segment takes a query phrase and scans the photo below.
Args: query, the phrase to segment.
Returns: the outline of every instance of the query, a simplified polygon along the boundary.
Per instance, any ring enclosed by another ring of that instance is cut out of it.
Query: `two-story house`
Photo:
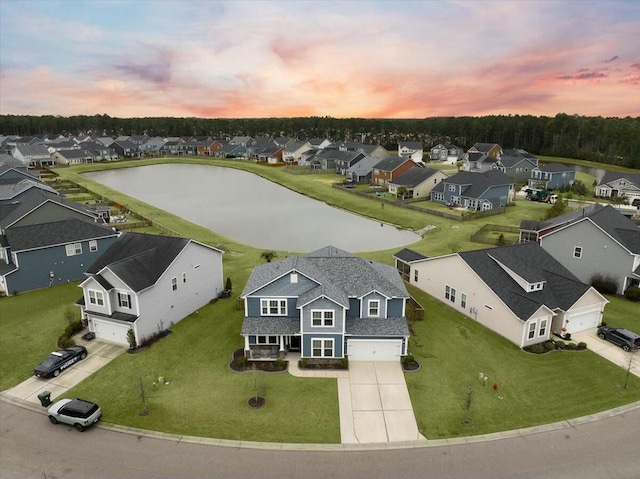
[[[492,166],[492,168],[502,171],[510,177],[516,182],[527,183],[531,176],[531,172],[538,166],[539,162],[538,158],[521,149],[505,149],[500,157]]]
[[[138,345],[169,328],[219,296],[223,288],[222,251],[190,239],[135,233],[125,233],[87,269],[86,278],[80,285],[84,295],[79,301],[83,319],[98,339],[127,345],[127,332],[132,329]]]
[[[483,173],[462,172],[442,180],[431,191],[430,197],[431,201],[454,206],[461,206],[476,211],[484,211],[507,206],[513,199],[515,195],[514,181],[502,172],[497,170],[490,170]]]
[[[388,187],[388,184],[410,169],[418,167],[417,163],[410,159],[397,156],[383,159],[376,163],[372,172],[371,181],[373,186]]]
[[[366,154],[360,150],[356,151],[342,151],[338,150],[333,152],[334,165],[336,173],[340,175],[346,176],[350,168],[366,156]],[[323,151],[329,151],[328,149]]]
[[[21,161],[25,165],[29,167],[35,167],[39,168],[47,166],[53,166],[55,163],[49,151],[45,145],[41,144],[35,145],[19,145],[12,149],[11,153],[13,157]]]
[[[395,255],[397,268],[408,278],[411,284],[426,292],[438,300],[504,337],[521,348],[549,340],[553,331],[557,334],[574,333],[595,327],[601,324],[604,308],[608,301],[592,287],[582,282],[535,242],[446,255],[430,258],[422,257],[419,253],[403,250]]]
[[[334,247],[329,246],[302,256],[295,256],[257,266],[253,271],[241,295],[245,302],[245,316],[241,331],[244,341],[245,356],[251,359],[284,357],[290,351],[299,351],[302,358],[341,358],[348,356],[350,361],[395,361],[407,353],[409,333],[405,315],[406,302],[409,295],[395,267],[363,259]]]
[[[464,152],[462,148],[452,144],[438,144],[430,149],[430,160],[436,161],[440,161],[449,164],[454,164],[460,160],[464,157]]]
[[[549,190],[554,190],[566,186],[570,186],[575,182],[576,170],[570,166],[557,163],[549,163],[542,166],[538,166],[532,170],[528,181],[528,185],[533,188],[539,188]]]
[[[640,228],[632,221],[610,206],[595,205],[588,208],[559,217],[537,225],[531,222],[523,222],[520,227],[522,237],[538,241],[542,247],[566,268],[583,282],[590,284],[595,274],[613,278],[617,285],[617,294],[622,294],[630,286],[637,286],[640,282]]]
[[[467,153],[482,153],[495,160],[499,159],[503,151],[500,145],[496,144],[488,143],[475,143],[468,151]]]
[[[423,159],[424,149],[422,142],[412,142],[407,141],[403,142],[399,142],[398,147],[398,156],[405,159],[409,159],[417,163],[423,163]]]

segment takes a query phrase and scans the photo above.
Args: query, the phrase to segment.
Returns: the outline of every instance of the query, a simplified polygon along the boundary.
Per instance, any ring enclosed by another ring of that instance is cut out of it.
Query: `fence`
[[[514,233],[519,233],[519,228],[512,226],[490,224],[486,224],[470,237],[472,242],[473,242],[498,246],[503,244],[503,246],[516,244],[518,241],[505,239],[503,235],[497,238],[488,237],[486,233],[494,231]]]

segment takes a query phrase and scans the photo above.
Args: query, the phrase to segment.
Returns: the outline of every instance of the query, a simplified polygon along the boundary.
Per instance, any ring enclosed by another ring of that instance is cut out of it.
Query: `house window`
[[[89,241],[89,246],[90,252],[94,252],[98,250],[98,245],[96,240],[93,240]]]
[[[334,326],[334,311],[330,310],[314,310],[310,313],[312,313],[312,325],[320,327],[330,327]]]
[[[378,317],[380,313],[379,306],[380,308],[380,301],[378,300],[369,300],[368,305],[368,316],[371,317]]]
[[[450,184],[448,188],[449,188],[449,191],[454,192],[455,190],[455,185],[451,184]]]
[[[178,284],[177,277],[173,277],[171,280],[171,287],[172,291],[173,291],[177,290],[178,286]]]
[[[334,339],[312,339],[312,357],[333,357]]]
[[[536,327],[536,323],[535,322],[531,322],[529,326],[528,339],[533,339],[535,336]]]
[[[547,320],[545,319],[543,320],[541,320],[539,330],[539,336],[545,336],[546,332],[546,330]]]
[[[461,302],[460,304],[463,309],[466,309],[467,301],[467,295],[464,293],[462,293],[461,296]]]
[[[263,316],[287,316],[287,303],[285,299],[261,299],[261,311]]]
[[[131,309],[131,298],[129,294],[120,292],[119,294],[118,292],[118,298],[119,306],[123,308],[126,308]]]
[[[278,344],[278,337],[276,336],[256,336],[256,344],[262,345],[271,344]]]
[[[102,292],[93,290],[89,290],[89,303],[92,304],[100,306],[104,306],[104,297]]]
[[[582,247],[576,246],[574,247],[573,256],[575,258],[581,258],[582,254]]]
[[[183,283],[186,283],[187,281],[187,276],[186,272],[183,272],[182,275],[182,279]]]
[[[456,291],[455,289],[449,286],[446,286],[445,289],[445,297],[446,299],[451,301],[451,302],[455,303],[455,299]]]
[[[73,243],[71,244],[67,244],[66,247],[66,255],[69,256],[79,255],[82,254],[82,247],[81,243]]]
[[[417,269],[415,269],[414,272],[414,282],[418,282],[419,273]]]

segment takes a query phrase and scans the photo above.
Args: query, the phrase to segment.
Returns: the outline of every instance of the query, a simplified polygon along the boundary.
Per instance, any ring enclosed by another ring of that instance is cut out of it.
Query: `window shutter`
[[[120,293],[118,295],[118,304],[121,308],[122,305]]]
[[[130,309],[132,308],[131,297],[130,295],[126,295],[128,296],[128,308]]]

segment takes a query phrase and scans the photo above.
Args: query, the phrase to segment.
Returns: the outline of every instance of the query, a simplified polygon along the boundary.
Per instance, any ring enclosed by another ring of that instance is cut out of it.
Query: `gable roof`
[[[569,165],[565,165],[560,163],[549,163],[538,167],[541,171],[554,173],[555,172],[566,172],[571,171],[575,172],[575,168]]]
[[[255,267],[240,297],[245,297],[251,294],[286,274],[293,271],[298,272],[318,283],[318,285],[300,295],[297,303],[302,304],[323,295],[345,307],[349,307],[348,297],[360,297],[375,290],[388,297],[394,297],[405,298],[409,296],[402,280],[394,267],[356,257],[350,253],[331,246],[301,256],[292,256],[279,261],[263,264]]]
[[[523,162],[528,162],[533,168],[537,166],[534,158],[529,158],[518,156],[503,155],[497,162],[506,168],[511,168]]]
[[[30,156],[41,157],[50,157],[50,154],[46,146],[41,144],[35,145],[31,145],[22,144],[15,146],[16,150],[20,152],[24,157]]]
[[[10,246],[13,252],[17,252],[27,250],[54,246],[69,243],[116,236],[120,234],[107,227],[96,223],[84,221],[76,218],[71,218],[61,221],[16,227],[7,229],[5,235]]]
[[[403,141],[398,143],[398,148],[401,149],[402,147],[406,147],[406,148],[415,150],[419,150],[423,149],[423,143],[421,142],[417,142]]]
[[[56,190],[45,183],[34,178],[30,178],[26,175],[22,178],[0,179],[0,201],[10,200],[24,192],[32,188],[38,188],[54,194],[57,194]]]
[[[375,169],[386,171],[393,171],[395,170],[407,162],[411,162],[417,168],[417,164],[410,159],[397,156],[392,156],[383,159],[374,165]]]
[[[128,232],[121,235],[119,239],[108,248],[87,270],[87,275],[91,276],[99,273],[104,268],[108,268],[134,291],[138,292],[156,283],[169,266],[186,246],[192,241],[191,239]]]
[[[482,173],[476,172],[460,172],[448,178],[442,180],[439,184],[446,183],[446,184],[469,185],[469,188],[463,192],[463,196],[478,197],[488,189],[492,187],[514,184],[514,180],[500,170],[490,170]]]
[[[498,144],[492,143],[476,143],[471,147],[474,148],[480,152],[487,153],[492,149],[497,146],[499,148],[500,148]]]
[[[526,320],[542,306],[566,311],[591,288],[579,280],[540,246],[536,242],[467,252],[458,254],[496,295],[522,320]],[[544,282],[543,288],[537,291],[527,292],[508,274],[500,263],[530,282]]]
[[[404,186],[413,188],[417,186],[425,181],[435,174],[436,174],[440,171],[433,169],[418,167],[414,168],[411,168],[402,174],[397,178],[391,181],[392,184]]]
[[[602,179],[599,183],[599,185],[604,185],[611,182],[621,179],[625,179],[633,184],[640,189],[640,174],[622,173],[618,172],[606,171]]]

